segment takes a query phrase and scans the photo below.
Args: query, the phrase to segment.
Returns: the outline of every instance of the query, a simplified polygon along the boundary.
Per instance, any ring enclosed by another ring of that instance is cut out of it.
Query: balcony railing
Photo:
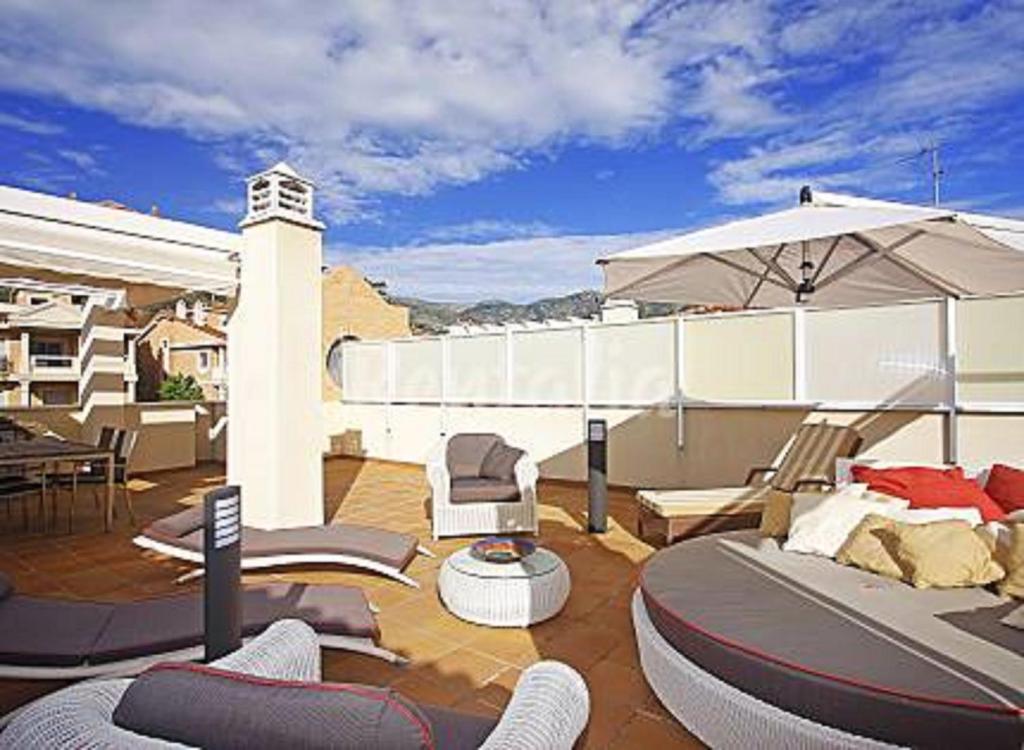
[[[79,357],[71,355],[31,355],[29,359],[29,373],[35,375],[77,375],[80,370]]]

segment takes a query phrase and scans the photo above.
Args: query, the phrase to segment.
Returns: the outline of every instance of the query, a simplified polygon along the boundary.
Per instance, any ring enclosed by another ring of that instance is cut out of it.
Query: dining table
[[[104,529],[109,532],[112,527],[115,492],[115,454],[113,449],[103,448],[86,443],[67,440],[57,437],[44,435],[6,441],[0,441],[0,468],[13,466],[34,465],[42,465],[43,494],[45,494],[46,467],[50,464],[70,463],[74,464],[98,461],[106,461],[106,483],[107,489],[104,505]]]

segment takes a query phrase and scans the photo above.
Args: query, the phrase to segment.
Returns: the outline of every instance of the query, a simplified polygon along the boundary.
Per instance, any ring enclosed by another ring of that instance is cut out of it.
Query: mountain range
[[[457,303],[435,302],[409,297],[394,296],[389,298],[393,303],[408,307],[410,311],[410,324],[415,335],[427,335],[445,333],[452,325],[465,324],[502,324],[518,322],[573,318],[599,318],[604,296],[596,290],[583,290],[563,296],[541,299],[533,302],[520,304],[499,300],[490,300],[473,303]],[[640,307],[640,317],[670,314],[676,310],[676,306],[642,303]]]

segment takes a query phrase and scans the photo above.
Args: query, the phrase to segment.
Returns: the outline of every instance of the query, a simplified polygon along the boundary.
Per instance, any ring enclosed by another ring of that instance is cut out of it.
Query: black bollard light
[[[204,641],[206,662],[218,659],[238,649],[241,645],[242,614],[241,609],[241,489],[237,486],[224,486],[206,494],[204,500]]]
[[[605,420],[591,419],[588,423],[588,530],[592,533],[603,533],[607,531],[607,424]]]

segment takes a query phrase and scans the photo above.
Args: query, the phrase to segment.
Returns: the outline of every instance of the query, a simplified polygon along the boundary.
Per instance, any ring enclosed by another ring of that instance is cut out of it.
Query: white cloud
[[[525,302],[587,288],[600,288],[603,280],[595,260],[606,255],[661,239],[671,232],[649,232],[614,235],[574,235],[520,238],[484,243],[442,243],[391,248],[334,246],[327,250],[327,259],[333,264],[341,263],[354,266],[369,277],[386,281],[391,294],[418,297],[439,301],[470,302],[488,298]]]
[[[53,123],[22,117],[8,113],[0,112],[0,128],[8,128],[34,135],[50,136],[62,133],[64,129],[59,125]]]
[[[544,222],[539,221],[519,222],[501,219],[488,219],[484,218],[461,223],[437,226],[424,231],[421,236],[423,240],[436,242],[467,241],[549,236],[556,234],[556,228]]]
[[[58,149],[57,154],[61,157],[75,166],[84,173],[91,174],[101,174],[103,171],[100,167],[96,158],[90,153],[86,151],[78,149]]]
[[[681,69],[710,65],[741,48],[755,60],[768,30],[761,24],[763,3],[703,1],[683,5],[607,0],[488,4],[446,0],[422,4],[388,0],[311,5],[298,12],[291,4],[184,2],[102,6],[3,0],[0,28],[0,86],[63,97],[79,105],[105,110],[134,123],[182,128],[197,137],[213,139],[231,152],[241,142],[246,170],[270,159],[287,158],[322,184],[325,204],[337,220],[373,212],[373,197],[385,193],[420,195],[442,185],[466,183],[522,164],[526,153],[555,148],[570,139],[617,144],[656,130],[675,115]],[[730,93],[735,111],[758,109],[753,85],[742,79]],[[719,115],[710,103],[692,116],[714,119]]]
[[[979,115],[996,102],[1024,91],[1019,61],[1024,42],[1024,6],[1017,0],[978,3],[962,0],[783,3],[775,0],[631,0],[527,0],[500,4],[442,0],[426,3],[380,0],[295,5],[264,0],[240,4],[183,0],[174,3],[96,4],[0,0],[0,88],[54,96],[144,125],[179,128],[212,144],[219,165],[237,177],[284,157],[318,182],[329,219],[380,218],[378,202],[383,194],[424,195],[442,186],[472,183],[500,171],[525,168],[534,154],[554,154],[568,143],[597,143],[618,147],[665,135],[697,151],[726,138],[732,156],[712,163],[711,182],[726,203],[772,202],[809,180],[835,187],[874,186],[874,179],[914,180],[907,170],[884,166],[897,146],[931,139],[980,138],[1004,124]],[[60,127],[2,113],[0,125],[45,135]]]

